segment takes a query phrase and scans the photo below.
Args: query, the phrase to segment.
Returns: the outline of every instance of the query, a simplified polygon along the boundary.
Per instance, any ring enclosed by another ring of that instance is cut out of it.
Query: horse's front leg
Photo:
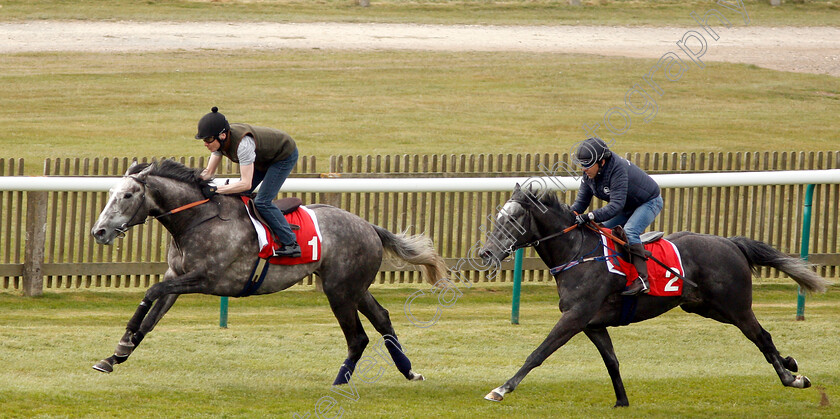
[[[518,372],[503,385],[493,390],[485,396],[485,399],[493,401],[502,401],[505,394],[513,392],[518,385],[532,369],[542,364],[544,360],[575,335],[582,331],[592,316],[592,313],[581,313],[574,310],[569,310],[562,315],[560,319],[552,329],[546,339],[527,358],[524,365],[520,368]]]
[[[583,331],[596,347],[601,355],[612,381],[616,398],[616,402],[614,407],[624,407],[629,405],[629,403],[620,374],[619,365],[608,331],[604,328],[592,329],[587,328]]]
[[[96,363],[93,368],[99,371],[109,373],[113,371],[113,366],[126,361],[136,347],[173,305],[179,294],[199,292],[206,289],[206,275],[201,272],[193,272],[167,279],[149,288],[140,304],[126,326],[126,332],[120,340],[113,355]]]

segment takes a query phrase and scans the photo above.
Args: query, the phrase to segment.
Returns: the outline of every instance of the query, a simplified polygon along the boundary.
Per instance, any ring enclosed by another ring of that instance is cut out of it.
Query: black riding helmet
[[[573,161],[585,169],[587,169],[604,159],[608,159],[611,157],[611,153],[606,143],[598,137],[592,137],[579,143],[573,155]]]
[[[218,108],[214,106],[211,110],[211,112],[203,116],[198,123],[198,131],[194,138],[198,139],[202,139],[210,137],[218,138],[220,134],[230,129],[230,126],[225,116],[218,112]]]

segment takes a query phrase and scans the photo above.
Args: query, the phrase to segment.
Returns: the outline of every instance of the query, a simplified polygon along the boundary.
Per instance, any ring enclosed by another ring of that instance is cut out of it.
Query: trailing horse
[[[635,301],[635,315],[629,321],[622,313],[624,301],[620,295],[626,284],[626,277],[608,271],[607,263],[581,263],[567,270],[556,269],[555,277],[562,316],[542,343],[532,353],[514,376],[485,396],[488,400],[501,401],[507,393],[513,392],[527,374],[579,332],[583,332],[598,349],[610,375],[616,397],[615,407],[629,405],[610,337],[606,328],[650,319],[679,306],[686,311],[736,326],[755,344],[775,370],[784,386],[807,389],[811,384],[807,377],[791,374],[799,369],[797,363],[792,357],[783,358],[774,345],[769,333],[762,328],[751,309],[752,295],[751,273],[759,266],[773,267],[789,275],[805,290],[823,292],[831,283],[813,272],[805,262],[786,255],[762,242],[742,237],[726,238],[710,235],[681,232],[665,237],[678,248],[684,267],[684,277],[696,286],[684,286],[682,295],[669,297],[642,295]],[[536,195],[531,191],[521,189],[518,185],[498,216],[496,224],[486,244],[479,252],[486,264],[503,260],[515,249],[532,245],[540,257],[549,267],[568,266],[569,261],[579,261],[586,252],[602,248],[601,234],[587,228],[563,229],[574,224],[574,214],[567,205],[559,203],[555,194]]]
[[[216,195],[207,202],[182,209],[205,200],[201,189],[207,187],[208,181],[201,179],[197,171],[171,160],[150,164],[136,164],[129,168],[122,181],[111,189],[109,200],[90,232],[99,244],[110,244],[132,226],[143,223],[150,217],[158,219],[172,236],[168,254],[168,268],[162,281],[151,286],[131,319],[113,355],[98,362],[93,368],[103,372],[112,372],[114,365],[124,362],[182,294],[197,293],[224,296],[239,296],[247,287],[258,256],[257,234],[239,197]],[[292,265],[271,265],[261,285],[250,294],[269,294],[288,288],[309,274],[316,273],[347,341],[348,355],[340,369],[334,384],[347,383],[369,340],[362,327],[358,313],[362,313],[385,338],[385,343],[400,372],[409,380],[423,380],[422,375],[414,372],[396,337],[388,313],[369,292],[368,288],[374,280],[386,251],[422,268],[427,281],[433,284],[443,277],[446,269],[441,257],[435,252],[429,239],[420,235],[411,236],[396,234],[372,224],[349,212],[327,205],[307,206],[317,217],[321,233],[321,258],[316,262]]]

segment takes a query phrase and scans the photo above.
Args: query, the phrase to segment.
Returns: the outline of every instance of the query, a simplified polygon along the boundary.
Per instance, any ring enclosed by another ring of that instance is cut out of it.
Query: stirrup
[[[649,293],[650,289],[645,279],[639,276],[633,282],[628,289],[622,292],[621,295],[626,296],[632,296],[636,295],[640,293],[645,294]]]

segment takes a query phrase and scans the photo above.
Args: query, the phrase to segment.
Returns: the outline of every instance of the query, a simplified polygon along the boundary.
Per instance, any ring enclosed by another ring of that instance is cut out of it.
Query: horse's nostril
[[[98,238],[103,236],[105,235],[105,231],[104,229],[100,229],[98,230],[97,230],[92,233],[94,237]]]

